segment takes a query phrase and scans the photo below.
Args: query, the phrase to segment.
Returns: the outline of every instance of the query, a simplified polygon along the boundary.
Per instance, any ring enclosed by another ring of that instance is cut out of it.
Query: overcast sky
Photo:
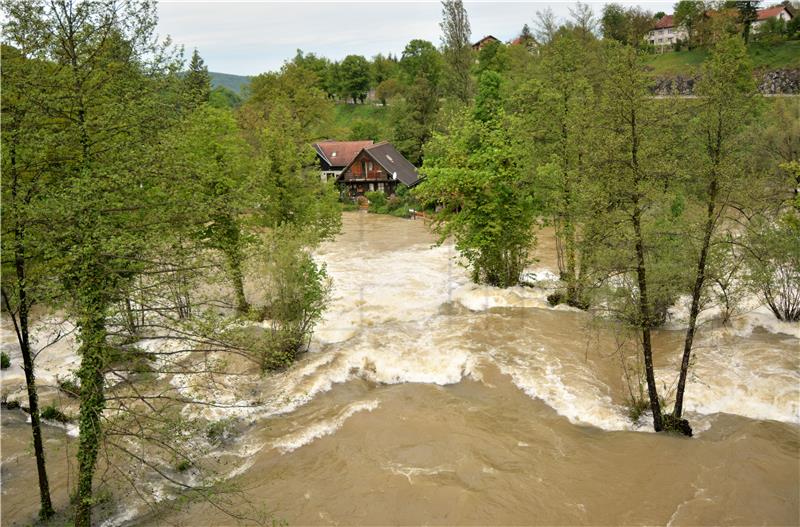
[[[309,2],[160,0],[158,33],[163,37],[170,35],[175,43],[185,46],[187,57],[196,46],[211,71],[249,75],[277,69],[299,49],[339,60],[351,53],[371,57],[378,53],[400,54],[410,39],[423,38],[439,46],[441,9],[439,1],[392,2],[377,0],[366,2]],[[532,26],[536,11],[550,6],[558,17],[568,17],[569,2],[469,2],[465,3],[471,25],[473,41],[490,34],[505,41],[515,37],[526,22]],[[654,12],[660,11],[671,12],[672,1],[629,2],[623,1],[625,5],[639,5]],[[598,14],[604,2],[588,2]]]

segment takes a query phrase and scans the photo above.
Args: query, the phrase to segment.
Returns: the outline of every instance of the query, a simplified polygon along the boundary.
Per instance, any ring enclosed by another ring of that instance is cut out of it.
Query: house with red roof
[[[370,141],[323,141],[314,144],[320,164],[323,181],[333,177],[338,185],[351,199],[370,191],[379,191],[389,195],[394,193],[398,185],[412,187],[419,182],[418,170],[390,143],[385,141],[377,143]]]
[[[666,51],[672,49],[674,44],[679,40],[684,41],[688,40],[688,34],[685,28],[675,24],[674,15],[666,15],[659,19],[647,36],[648,42],[654,46],[660,51]],[[753,22],[752,27],[753,31],[757,32],[759,26],[771,18],[779,18],[788,23],[794,16],[790,9],[782,5],[764,9],[757,10],[757,19]],[[704,15],[709,16],[714,15],[714,12],[708,11]]]
[[[684,41],[688,39],[688,33],[684,28],[675,24],[673,15],[665,15],[657,21],[653,28],[648,34],[647,39],[650,44],[654,46],[660,51],[671,49],[678,40]]]
[[[780,5],[772,8],[762,9],[757,11],[757,19],[752,24],[752,29],[757,32],[759,26],[766,22],[769,18],[776,18],[781,19],[785,22],[788,22],[793,19],[793,13],[786,6]]]

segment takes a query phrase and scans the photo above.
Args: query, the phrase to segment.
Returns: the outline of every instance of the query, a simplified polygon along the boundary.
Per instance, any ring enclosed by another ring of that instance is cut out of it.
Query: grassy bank
[[[352,140],[371,139],[375,141],[391,140],[392,130],[388,107],[370,104],[346,104],[340,103],[335,105],[334,116],[334,124],[337,139]]]
[[[770,70],[790,68],[800,68],[800,41],[788,41],[771,45],[759,43],[751,43],[748,48],[748,53],[755,69],[760,70]],[[698,72],[703,62],[708,55],[708,51],[704,49],[694,49],[685,51],[668,52],[651,57],[647,62],[654,76],[671,76],[678,75],[689,76]]]

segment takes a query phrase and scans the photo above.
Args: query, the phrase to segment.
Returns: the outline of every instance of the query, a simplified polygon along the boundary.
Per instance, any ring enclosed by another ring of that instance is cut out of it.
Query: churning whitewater
[[[619,335],[610,327],[573,308],[549,308],[545,298],[556,284],[553,243],[546,230],[540,235],[537,260],[525,277],[530,286],[501,289],[472,285],[451,244],[437,245],[423,222],[359,213],[345,213],[343,233],[314,255],[332,278],[333,300],[307,354],[287,371],[264,378],[254,374],[210,393],[175,376],[168,381],[187,395],[234,403],[233,408],[203,408],[207,420],[235,419],[237,436],[214,452],[229,479],[242,485],[241,504],[263,504],[271,515],[294,524],[597,524],[798,523],[800,478],[796,467],[800,444],[800,334],[797,325],[777,323],[757,304],[724,327],[712,317],[703,325],[687,392],[686,413],[697,433],[695,440],[652,434],[647,415],[632,423],[625,405],[627,389],[618,351]],[[201,502],[180,513],[153,515],[132,497],[104,525],[179,523],[190,525],[229,524],[231,518]],[[669,325],[655,336],[658,383],[674,387],[682,343],[681,306],[674,307]],[[43,380],[76,359],[69,345],[61,343],[39,374]],[[175,497],[154,481],[153,488],[162,501]],[[163,340],[140,343],[142,347],[165,345]],[[23,426],[2,433],[28,433]],[[67,441],[51,431],[52,441]]]

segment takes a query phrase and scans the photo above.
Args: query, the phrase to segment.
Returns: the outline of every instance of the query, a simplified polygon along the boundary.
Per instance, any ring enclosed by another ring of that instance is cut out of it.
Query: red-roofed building
[[[415,185],[419,180],[416,168],[388,142],[373,143],[370,139],[365,141],[324,141],[313,144],[320,163],[322,180],[326,181],[331,177],[335,178],[336,182],[352,198],[370,191],[379,191],[392,195],[399,183],[410,187]]]
[[[793,18],[793,14],[786,6],[771,7],[773,8],[762,9],[757,11],[757,19],[752,23],[752,28],[757,31],[758,26],[759,26],[771,18],[777,18],[781,19],[785,22],[789,22]]]
[[[657,21],[653,28],[648,34],[647,41],[654,46],[660,51],[664,51],[671,48],[678,40],[686,40],[688,37],[686,30],[682,27],[675,25],[673,15],[666,15]]]
[[[351,163],[363,148],[373,144],[372,140],[354,141],[339,141],[327,140],[313,144],[320,162],[322,180],[325,181],[330,177],[338,177],[344,168]]]
[[[647,40],[660,51],[666,51],[672,48],[675,43],[679,40],[685,41],[688,37],[688,34],[684,28],[675,24],[673,15],[666,15],[657,21],[652,30],[648,33]],[[767,20],[773,18],[779,18],[788,23],[794,16],[791,10],[783,5],[770,8],[757,10],[757,18],[752,25],[753,30],[757,32],[757,28]],[[713,11],[706,11],[705,16],[713,16],[719,12]]]

